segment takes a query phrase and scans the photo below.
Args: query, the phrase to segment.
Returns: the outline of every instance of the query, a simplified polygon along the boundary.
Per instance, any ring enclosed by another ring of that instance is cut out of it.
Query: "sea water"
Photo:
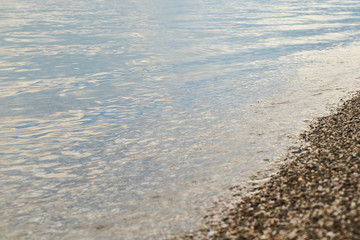
[[[0,6],[0,239],[161,239],[197,228],[206,212],[217,198],[226,196],[232,186],[242,186],[259,171],[268,169],[285,154],[287,149],[307,126],[307,121],[324,114],[350,93],[359,89],[360,63],[360,3],[356,0],[305,0],[229,0],[225,1],[203,0],[82,0],[76,1],[2,0]]]

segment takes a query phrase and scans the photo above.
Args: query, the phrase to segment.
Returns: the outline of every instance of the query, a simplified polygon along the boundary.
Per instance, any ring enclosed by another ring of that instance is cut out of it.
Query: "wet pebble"
[[[360,94],[356,93],[350,100],[343,103],[338,109],[328,116],[322,117],[313,122],[308,130],[300,135],[306,142],[295,151],[293,147],[286,159],[293,159],[286,162],[270,180],[260,186],[256,186],[256,191],[244,197],[234,199],[231,210],[227,212],[227,216],[207,218],[205,222],[206,227],[201,230],[176,238],[180,239],[294,239],[360,239],[360,110]]]

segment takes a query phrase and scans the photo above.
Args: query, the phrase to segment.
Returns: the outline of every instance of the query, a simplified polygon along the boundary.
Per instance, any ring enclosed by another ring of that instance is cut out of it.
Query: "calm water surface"
[[[218,196],[226,196],[229,187],[243,184],[258,170],[267,169],[306,126],[304,121],[323,114],[349,92],[359,89],[360,63],[360,3],[356,0],[343,1],[337,0],[307,1],[283,0],[230,0],[226,1],[200,0],[167,1],[163,0],[82,0],[78,1],[2,0],[0,10],[0,239],[160,239],[195,228],[205,211]]]

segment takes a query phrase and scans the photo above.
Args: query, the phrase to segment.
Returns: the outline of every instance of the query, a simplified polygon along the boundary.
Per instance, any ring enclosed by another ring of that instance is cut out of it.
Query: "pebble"
[[[207,218],[205,222],[206,227],[198,231],[180,236],[174,239],[235,239],[239,240],[246,239],[271,239],[275,240],[284,239],[360,239],[360,93],[356,93],[350,100],[344,102],[338,109],[328,116],[319,118],[310,125],[309,130],[300,135],[306,143],[297,150],[291,149],[288,157],[284,160],[285,164],[267,182],[255,187],[256,191],[249,195],[244,196],[227,212],[227,216],[219,218],[215,221]]]

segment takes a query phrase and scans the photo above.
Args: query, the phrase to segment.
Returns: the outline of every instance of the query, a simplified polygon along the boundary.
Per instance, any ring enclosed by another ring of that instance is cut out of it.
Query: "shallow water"
[[[307,126],[306,121],[324,114],[350,92],[359,89],[359,68],[360,4],[356,1],[226,1],[196,0],[179,2],[159,0],[147,1],[57,1],[21,0],[11,1],[5,0],[0,6],[0,166],[0,209],[0,237],[10,239],[28,238],[125,239],[159,239],[197,227],[201,218],[214,199],[228,194],[228,187],[244,184],[255,171],[270,168],[273,162],[284,154],[287,147],[296,140],[297,134]]]

